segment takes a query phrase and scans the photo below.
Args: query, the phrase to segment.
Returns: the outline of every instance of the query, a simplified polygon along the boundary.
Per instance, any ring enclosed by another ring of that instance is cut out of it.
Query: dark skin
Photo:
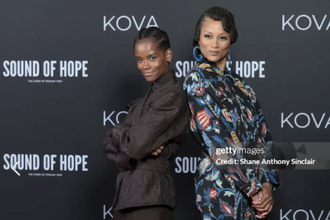
[[[137,63],[137,66],[148,82],[154,82],[162,75],[169,70],[169,63],[172,58],[172,51],[170,48],[165,51],[159,48],[157,42],[154,42],[150,39],[144,39],[136,42],[135,47],[135,55]]]
[[[172,51],[170,48],[166,50],[160,49],[158,43],[153,41],[147,38],[148,39],[143,39],[136,42],[134,50],[138,68],[141,72],[145,78],[147,82],[154,82],[162,75],[169,70],[169,63],[172,59]],[[161,147],[152,153],[153,156],[157,156],[161,153],[164,148],[164,144]]]
[[[205,18],[201,27],[201,31],[200,35],[199,44],[202,54],[206,58],[210,61],[215,63],[221,70],[224,70],[226,64],[227,56],[231,42],[230,39],[231,34],[227,32],[223,29],[222,21],[217,21],[210,18]],[[267,215],[272,209],[274,202],[272,194],[272,184],[268,183],[263,183],[260,191],[252,196],[252,201],[253,207],[258,211],[256,216],[260,219],[266,218]]]

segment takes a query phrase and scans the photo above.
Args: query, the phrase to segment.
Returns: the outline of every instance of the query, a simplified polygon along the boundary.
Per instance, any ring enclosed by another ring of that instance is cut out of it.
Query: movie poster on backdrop
[[[117,169],[104,155],[102,143],[107,130],[124,121],[127,111],[127,104],[144,95],[150,87],[137,68],[133,48],[133,40],[140,29],[147,27],[158,27],[165,30],[169,35],[173,52],[173,59],[170,65],[177,79],[182,83],[190,69],[196,65],[192,52],[192,42],[197,20],[204,11],[213,6],[221,6],[233,12],[239,35],[238,40],[231,48],[231,61],[226,62],[227,67],[245,80],[255,91],[260,102],[274,140],[275,150],[278,160],[264,160],[267,166],[278,166],[282,185],[274,192],[275,204],[267,220],[330,220],[328,181],[330,164],[329,148],[330,105],[327,101],[326,91],[330,77],[328,73],[330,20],[329,14],[330,4],[328,0],[321,0],[316,3],[305,0],[265,2],[261,1],[249,2],[241,0],[232,2],[186,0],[157,2],[151,0],[125,1],[47,1],[35,0],[31,1],[9,1],[1,5],[0,38],[0,147],[0,219],[7,220],[29,219],[70,220],[113,219],[113,200],[115,196]],[[175,220],[201,220],[196,204],[194,179],[199,172],[198,165],[202,158],[201,149],[193,137],[189,135],[172,161],[171,171],[176,187],[176,199]],[[238,160],[239,165],[246,166],[248,162]]]

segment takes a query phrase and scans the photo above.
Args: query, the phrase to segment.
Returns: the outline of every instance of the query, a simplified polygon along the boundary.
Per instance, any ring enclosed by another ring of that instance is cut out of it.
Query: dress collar
[[[199,65],[200,65],[204,63],[207,64],[209,64],[213,70],[214,69],[217,72],[215,73],[226,74],[230,74],[225,67],[225,70],[221,70],[214,62],[210,61],[206,58],[203,55],[203,59],[199,62],[196,63]]]
[[[159,87],[160,87],[165,84],[171,81],[175,81],[175,77],[174,70],[170,69],[169,70],[160,76],[153,84],[153,86],[158,88]]]

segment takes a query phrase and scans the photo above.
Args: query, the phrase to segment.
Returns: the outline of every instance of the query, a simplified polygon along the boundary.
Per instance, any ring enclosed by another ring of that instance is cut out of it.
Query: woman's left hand
[[[270,212],[272,209],[274,202],[272,194],[272,185],[269,183],[264,183],[262,186],[261,190],[253,196],[252,197],[252,202],[253,206],[258,212],[259,213],[255,216],[261,219],[266,217]]]

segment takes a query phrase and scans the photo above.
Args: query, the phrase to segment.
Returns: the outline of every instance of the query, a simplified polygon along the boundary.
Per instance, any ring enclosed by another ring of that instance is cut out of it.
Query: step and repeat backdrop
[[[234,14],[239,34],[238,41],[231,48],[231,69],[244,78],[255,90],[262,106],[275,142],[320,143],[330,142],[330,107],[328,91],[330,79],[329,65],[330,61],[330,4],[329,0],[225,1],[169,0],[165,1],[143,0],[139,1],[81,0],[64,1],[16,0],[12,1],[1,1],[0,6],[0,212],[0,220],[32,219],[37,220],[93,220],[112,219],[112,203],[115,191],[116,168],[105,157],[102,146],[106,131],[122,121],[127,113],[127,103],[145,94],[150,86],[137,68],[133,50],[133,39],[141,28],[156,26],[168,32],[174,54],[171,65],[179,81],[183,82],[187,72],[195,63],[192,54],[192,42],[196,22],[203,12],[214,5],[226,8]],[[268,220],[330,220],[330,169],[314,169],[310,166],[289,166],[287,170],[280,170],[281,186],[274,194],[275,204]],[[175,180],[177,196],[175,220],[200,220],[195,204],[194,183],[193,179],[200,154],[200,148],[190,136],[184,143],[173,163],[171,172]],[[308,154],[303,144],[288,144],[285,151],[291,155],[299,156]],[[315,159],[330,163],[330,155],[317,148]],[[16,173],[10,168],[18,162]]]

